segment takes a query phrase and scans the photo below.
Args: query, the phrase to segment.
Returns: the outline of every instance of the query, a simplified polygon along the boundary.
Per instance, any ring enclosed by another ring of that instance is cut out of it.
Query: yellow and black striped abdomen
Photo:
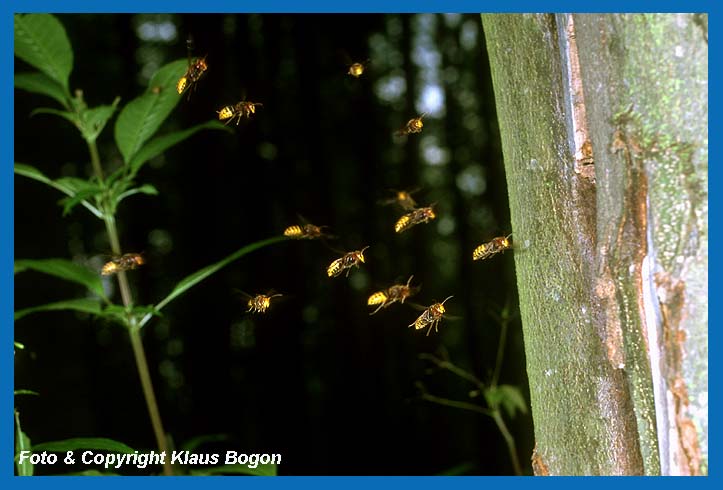
[[[344,258],[340,258],[335,260],[329,265],[327,269],[327,273],[329,277],[334,277],[338,276],[342,272],[344,268],[343,266]]]
[[[368,305],[370,306],[375,305],[382,304],[387,301],[388,297],[383,291],[379,291],[372,294],[368,299]]]
[[[473,260],[477,260],[484,259],[490,256],[494,253],[493,251],[494,247],[492,242],[488,242],[490,243],[485,243],[480,245],[474,249],[473,254]]]
[[[294,225],[287,227],[284,231],[284,235],[290,237],[298,238],[303,237],[304,233],[304,232],[300,226],[296,225]]]

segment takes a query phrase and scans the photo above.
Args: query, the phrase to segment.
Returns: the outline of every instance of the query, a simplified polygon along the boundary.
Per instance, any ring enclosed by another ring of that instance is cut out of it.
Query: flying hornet
[[[265,313],[270,306],[272,297],[273,298],[284,296],[282,294],[270,292],[266,294],[262,294],[250,295],[240,290],[236,290],[245,299],[248,308],[245,312],[258,313]]]
[[[127,253],[117,257],[116,256],[102,266],[101,275],[107,276],[117,273],[121,271],[132,270],[144,264],[145,260],[141,254],[137,253]]]
[[[384,205],[395,204],[399,205],[402,209],[406,211],[410,211],[414,210],[417,206],[416,201],[412,197],[412,195],[421,189],[417,188],[411,191],[399,190],[393,190],[394,194],[394,197],[387,199],[381,200],[380,204]]]
[[[384,290],[373,293],[368,299],[368,305],[371,306],[379,305],[370,315],[377,313],[380,309],[385,308],[396,302],[404,303],[405,299],[419,292],[420,286],[414,287],[409,286],[413,276],[410,276],[406,284],[395,284]]]
[[[510,235],[497,237],[494,238],[488,242],[482,244],[475,248],[473,252],[473,261],[486,259],[496,254],[512,248],[512,244],[510,239],[511,233]]]
[[[395,225],[395,232],[400,233],[420,223],[426,223],[436,218],[436,215],[433,209],[433,205],[428,207],[417,208],[399,218]]]
[[[323,232],[323,228],[328,228],[324,225],[318,226],[308,223],[298,225],[293,225],[285,228],[283,235],[295,239],[310,239],[332,238],[332,236]]]
[[[368,66],[370,60],[368,59],[363,62],[354,62],[350,64],[348,69],[347,74],[352,76],[358,78],[363,74]]]
[[[218,115],[218,119],[222,121],[226,120],[225,125],[229,124],[235,119],[237,119],[236,125],[238,125],[243,117],[250,118],[253,113],[254,115],[257,107],[263,107],[262,103],[246,101],[244,100],[232,105],[224,106],[220,111],[216,111]]]
[[[357,251],[352,251],[345,254],[342,257],[335,260],[328,266],[327,271],[328,277],[337,277],[345,270],[347,270],[346,274],[347,278],[352,267],[359,267],[359,262],[364,263],[365,259],[363,254],[365,250],[369,248],[369,246],[367,246],[362,249]]]
[[[190,98],[191,89],[195,89],[196,85],[207,69],[206,56],[199,58],[193,58],[191,54],[193,45],[193,40],[189,37],[187,40],[188,64],[187,70],[177,83],[176,89],[179,95],[183,93],[186,89],[189,89],[188,97]]]
[[[450,296],[440,303],[435,303],[425,309],[423,313],[411,324],[407,327],[415,327],[415,331],[429,326],[429,328],[426,335],[428,336],[433,326],[436,332],[438,332],[437,326],[443,317],[445,312],[444,303],[454,296]]]
[[[421,133],[423,126],[423,119],[428,113],[422,113],[421,115],[408,121],[405,126],[396,131],[394,135],[401,136],[407,135],[413,133]]]

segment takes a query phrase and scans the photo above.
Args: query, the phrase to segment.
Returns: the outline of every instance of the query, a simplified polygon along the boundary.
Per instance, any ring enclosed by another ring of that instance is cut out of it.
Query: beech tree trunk
[[[489,15],[482,16],[490,59],[507,177],[519,293],[536,441],[533,464],[536,474],[599,475],[707,474],[707,171],[708,153],[707,16],[698,14],[624,15]]]

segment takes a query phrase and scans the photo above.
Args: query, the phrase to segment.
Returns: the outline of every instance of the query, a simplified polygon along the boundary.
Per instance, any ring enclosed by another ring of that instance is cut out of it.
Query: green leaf
[[[36,168],[29,165],[15,162],[14,167],[14,172],[16,173],[50,185],[52,181]]]
[[[86,203],[91,198],[101,195],[105,190],[100,186],[91,182],[78,179],[80,182],[75,183],[74,195],[63,198],[59,202],[63,207],[63,217],[69,214],[73,207],[85,201]]]
[[[124,192],[115,198],[114,206],[116,206],[124,199],[132,195],[137,194],[158,195],[158,191],[153,185],[149,184],[145,184],[136,188],[132,188]]]
[[[106,298],[99,273],[88,268],[65,259],[59,259],[41,259],[35,260],[27,259],[15,260],[15,273],[29,269],[48,274],[81,284],[97,294],[102,298]]]
[[[517,411],[523,413],[527,413],[527,406],[524,398],[519,388],[512,385],[500,385],[496,387],[491,387],[484,391],[485,398],[490,408],[496,409],[501,405],[507,413],[509,417],[514,417]]]
[[[140,322],[141,318],[148,316],[162,316],[160,312],[152,305],[146,306],[134,306],[130,308],[119,305],[108,305],[100,314],[100,316],[126,327],[130,326],[132,317],[135,317],[136,323]]]
[[[36,392],[32,390],[22,389],[20,390],[15,390],[14,393],[15,396],[22,395],[30,395],[39,396],[39,393]]]
[[[15,422],[15,462],[17,469],[18,476],[33,476],[33,466],[27,458],[21,465],[19,462],[19,456],[21,452],[30,450],[31,446],[31,442],[29,438],[22,430],[19,417],[19,413],[16,409],[14,412]]]
[[[186,277],[179,282],[168,296],[156,305],[156,309],[160,310],[166,305],[179,296],[191,288],[227,265],[255,250],[269,245],[287,240],[288,238],[284,236],[277,236],[247,245],[236,251],[225,258],[198,271]],[[141,326],[145,324],[151,317],[146,315],[141,322]]]
[[[72,299],[31,307],[16,311],[13,317],[16,321],[29,314],[44,311],[55,311],[70,310],[83,312],[96,315],[100,315],[102,312],[100,303],[97,299],[82,298],[78,299]]]
[[[73,187],[69,187],[69,179],[73,179],[71,177],[67,177],[64,179],[59,179],[55,181],[47,177],[38,169],[30,165],[15,162],[15,173],[43,183],[71,197],[75,195],[75,191]],[[87,201],[83,201],[82,204],[92,213],[99,218],[103,220],[103,213],[97,208]],[[84,182],[80,179],[75,179]]]
[[[184,130],[174,132],[157,137],[151,140],[140,149],[131,160],[129,164],[133,174],[137,173],[145,162],[157,156],[169,148],[179,143],[188,138],[197,132],[204,129],[211,129],[233,131],[229,127],[222,124],[218,121],[212,120]]]
[[[40,114],[46,114],[55,115],[67,120],[77,128],[80,129],[80,124],[76,115],[76,114],[70,112],[52,108],[37,108],[30,113],[31,117]]]
[[[73,60],[73,51],[63,26],[54,16],[47,14],[35,14],[19,15],[15,14],[14,19],[14,39],[15,55],[38,69],[60,84],[67,95],[69,91],[69,77],[72,70]]]
[[[175,88],[177,82],[187,69],[187,60],[178,60],[162,67],[152,78],[149,84],[149,89],[142,95],[129,102],[122,110],[115,124],[115,137],[116,143],[126,163],[130,162],[143,145],[158,129],[180,100]]]
[[[72,438],[64,440],[42,443],[36,445],[32,447],[32,452],[40,452],[44,451],[51,452],[61,452],[84,449],[90,449],[94,450],[128,454],[133,454],[135,450],[121,442],[106,438]]]
[[[14,80],[15,87],[30,92],[45,95],[54,99],[60,103],[64,107],[69,108],[65,94],[61,86],[55,81],[42,73],[34,72],[29,72],[25,73],[19,73],[15,75]]]
[[[80,178],[76,177],[61,177],[54,182],[73,193],[85,190],[89,188],[97,189],[101,187],[93,181]]]
[[[250,468],[245,464],[237,464],[235,465],[224,465],[215,467],[205,468],[197,470],[192,470],[188,473],[193,476],[206,476],[228,474],[242,474],[256,476],[277,476],[277,466],[274,464],[260,464],[255,468]]]
[[[100,106],[90,109],[83,110],[80,114],[80,125],[84,139],[90,143],[95,142],[97,138],[104,128],[109,119],[112,117],[121,98],[116,98],[112,105],[106,105]]]

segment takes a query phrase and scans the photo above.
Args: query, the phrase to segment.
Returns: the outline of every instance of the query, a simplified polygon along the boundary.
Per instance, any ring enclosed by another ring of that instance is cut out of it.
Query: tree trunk
[[[707,16],[693,15],[483,15],[483,21],[491,64],[507,176],[520,301],[537,446],[533,466],[543,474],[699,474],[706,471],[707,425]]]

